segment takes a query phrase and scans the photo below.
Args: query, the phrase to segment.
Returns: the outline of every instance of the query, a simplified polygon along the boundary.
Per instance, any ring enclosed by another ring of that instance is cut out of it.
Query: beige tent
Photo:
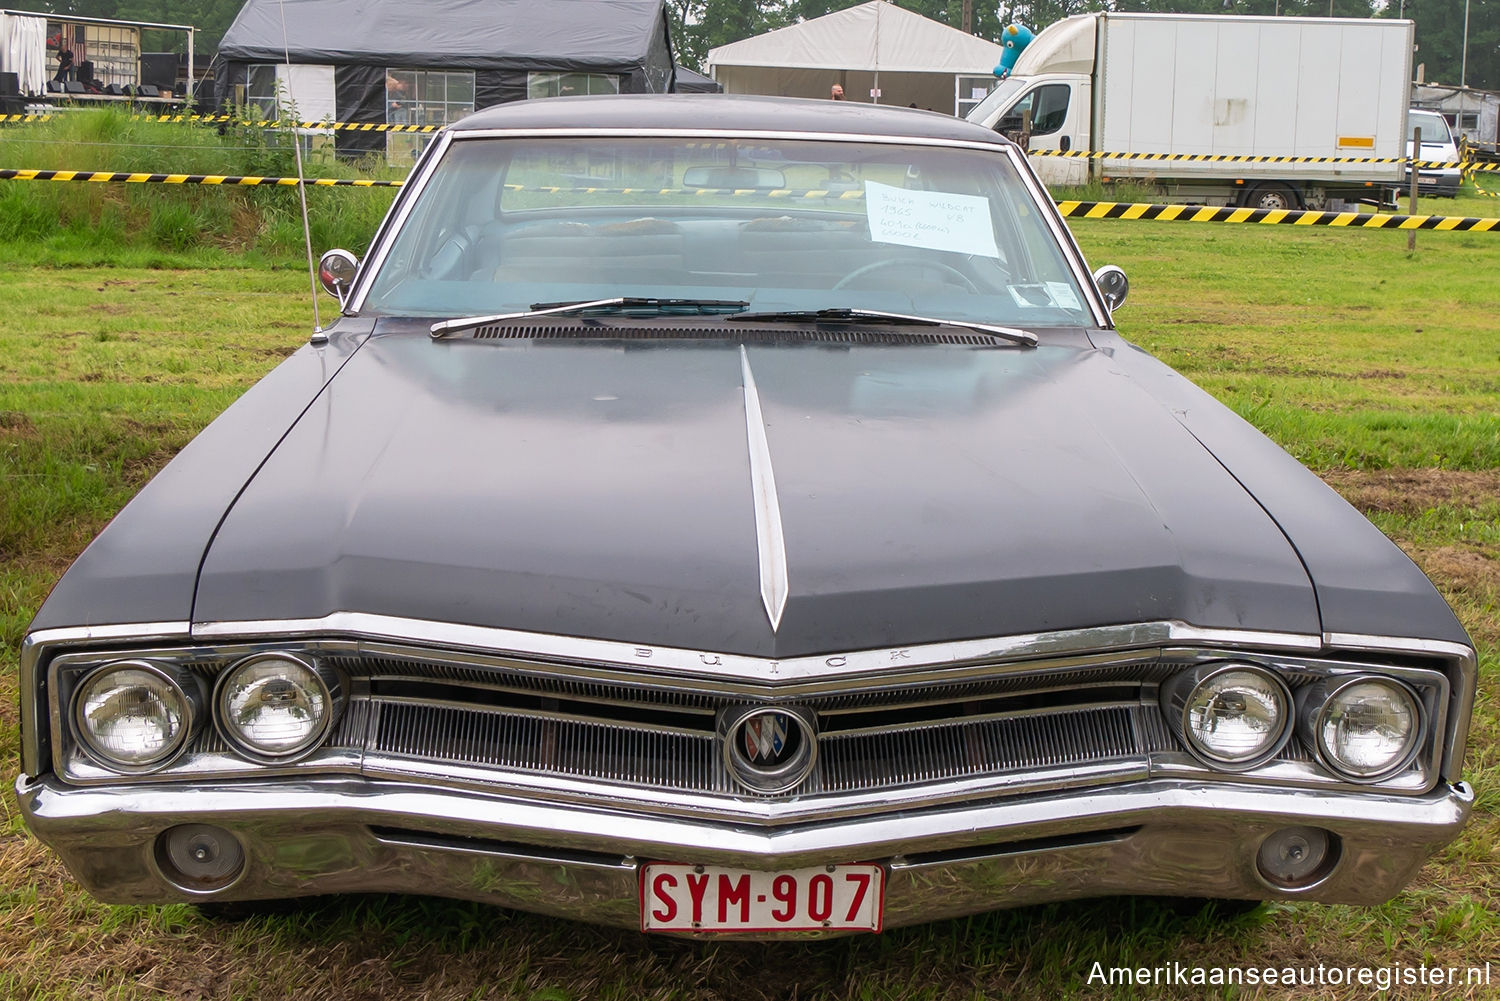
[[[995,84],[994,70],[1003,48],[881,0],[872,1],[768,33],[712,49],[707,60],[710,74],[730,93],[828,98],[832,84],[841,84],[849,100],[904,106],[915,103],[918,107],[951,113],[965,112]]]

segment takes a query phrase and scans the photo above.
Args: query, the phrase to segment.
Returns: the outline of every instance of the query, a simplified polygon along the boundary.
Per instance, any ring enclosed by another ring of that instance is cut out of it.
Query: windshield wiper
[[[666,314],[698,315],[708,313],[736,313],[748,306],[748,302],[739,300],[639,297],[614,297],[605,299],[532,304],[530,309],[523,311],[472,317],[463,317],[431,324],[430,331],[432,338],[440,338],[449,333],[505,321],[553,315],[565,315],[581,313],[591,310],[628,313],[638,311],[655,315]]]
[[[1038,345],[1038,337],[1029,331],[1005,326],[950,319],[944,319],[848,307],[834,307],[814,310],[799,310],[741,313],[726,318],[730,320],[768,322],[785,321],[834,322],[871,321],[902,323],[927,326],[953,326],[988,334],[1025,346],[1034,347]]]

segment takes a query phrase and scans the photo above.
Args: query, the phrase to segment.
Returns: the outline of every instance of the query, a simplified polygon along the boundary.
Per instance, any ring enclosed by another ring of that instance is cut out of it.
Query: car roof
[[[468,116],[448,128],[453,131],[556,129],[586,131],[601,129],[740,131],[751,133],[806,133],[921,138],[1006,145],[1010,142],[991,130],[948,115],[906,108],[827,100],[714,94],[649,95],[603,95],[547,98],[496,105]]]

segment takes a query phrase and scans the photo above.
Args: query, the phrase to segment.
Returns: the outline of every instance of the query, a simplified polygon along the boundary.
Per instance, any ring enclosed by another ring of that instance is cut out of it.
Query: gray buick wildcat
[[[772,98],[565,98],[491,108],[438,134],[360,261],[334,250],[319,268],[341,314],[184,448],[79,557],[37,614],[21,654],[23,766],[15,791],[26,823],[97,897],[113,902],[240,901],[357,891],[433,893],[654,932],[824,935],[875,930],[1011,906],[1112,893],[1374,904],[1392,897],[1464,823],[1474,797],[1460,775],[1476,678],[1473,645],[1437,591],[1401,552],[1311,473],[1215,400],[1117,335],[1110,316],[1128,290],[1119,268],[1093,273],[1016,145],[971,123],[908,110]]]

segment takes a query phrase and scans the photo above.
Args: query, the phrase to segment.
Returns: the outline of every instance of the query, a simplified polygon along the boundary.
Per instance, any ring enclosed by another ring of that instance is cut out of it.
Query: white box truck
[[[1330,198],[1372,198],[1402,185],[1403,163],[1306,163],[1303,158],[1404,158],[1406,122],[1412,75],[1414,24],[1408,20],[1120,13],[1078,14],[1048,26],[1021,53],[1010,76],[966,117],[1016,138],[1029,111],[1029,149],[1112,153],[1299,158],[1297,162],[1034,156],[1032,162],[1048,185],[1080,185],[1091,179],[1149,181],[1171,196],[1205,204],[1282,208],[1324,208]]]

